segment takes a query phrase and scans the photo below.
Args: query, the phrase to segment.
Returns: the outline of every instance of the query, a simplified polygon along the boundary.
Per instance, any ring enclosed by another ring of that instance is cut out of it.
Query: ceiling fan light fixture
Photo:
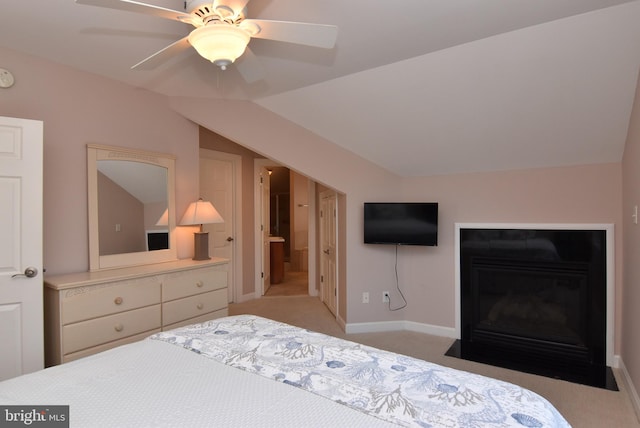
[[[220,24],[214,24],[194,29],[187,38],[189,42],[201,56],[207,59],[224,70],[226,66],[232,63],[243,54],[249,42],[251,37],[246,31],[234,25]]]

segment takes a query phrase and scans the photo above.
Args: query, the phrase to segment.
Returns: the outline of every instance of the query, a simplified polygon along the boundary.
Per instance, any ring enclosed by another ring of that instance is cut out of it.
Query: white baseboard
[[[455,327],[446,327],[426,324],[409,321],[405,321],[406,330],[437,336],[450,338],[454,339],[457,338],[456,331]]]
[[[637,417],[640,421],[640,397],[633,383],[621,357],[617,357],[617,366],[620,371],[622,375],[622,379],[626,388]]]
[[[397,331],[405,330],[418,332],[438,336],[452,338],[456,338],[456,333],[455,328],[451,328],[401,320],[401,321],[374,322],[362,323],[351,323],[344,326],[345,331],[347,334],[376,332]]]
[[[238,296],[238,300],[237,303],[242,303],[247,301],[256,299],[256,296],[254,292],[250,292],[252,293],[245,294]]]
[[[404,321],[390,321],[388,322],[376,322],[358,323],[354,323],[346,324],[345,330],[346,334],[359,333],[382,332],[404,330]]]

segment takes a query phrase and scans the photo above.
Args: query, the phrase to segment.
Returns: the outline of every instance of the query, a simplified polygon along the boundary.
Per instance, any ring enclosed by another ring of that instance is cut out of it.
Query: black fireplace
[[[607,305],[606,266],[606,230],[522,229],[460,229],[460,277],[461,339],[452,346],[447,355],[604,388],[617,389],[611,370],[606,365],[606,309]]]

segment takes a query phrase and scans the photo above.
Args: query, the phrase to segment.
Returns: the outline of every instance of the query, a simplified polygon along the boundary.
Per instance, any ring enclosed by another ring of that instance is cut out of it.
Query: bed
[[[444,427],[569,427],[568,423],[547,400],[530,391],[509,383],[433,364],[425,361],[378,349],[252,315],[237,315],[209,321],[155,334],[142,341],[0,383],[0,405],[69,405],[71,426],[125,427],[129,426],[206,427],[217,426],[250,427],[382,427],[397,426]]]

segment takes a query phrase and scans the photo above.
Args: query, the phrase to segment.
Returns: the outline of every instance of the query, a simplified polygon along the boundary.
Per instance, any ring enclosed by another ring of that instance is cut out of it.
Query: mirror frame
[[[175,233],[176,220],[175,209],[175,156],[166,154],[133,149],[93,144],[87,144],[88,190],[88,211],[90,271],[152,264],[177,260],[177,247]],[[99,250],[98,203],[98,160],[119,160],[145,163],[167,168],[167,198],[169,241],[169,249],[107,255],[100,256]]]

